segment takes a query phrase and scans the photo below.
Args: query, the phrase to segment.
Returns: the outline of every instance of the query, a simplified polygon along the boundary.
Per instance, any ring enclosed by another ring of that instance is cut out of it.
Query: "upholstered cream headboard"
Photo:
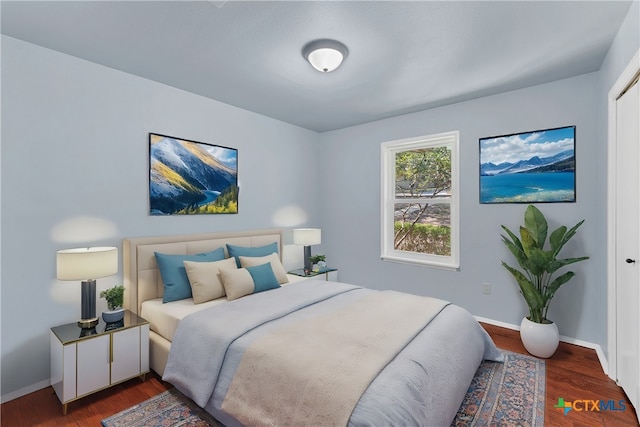
[[[140,315],[142,303],[147,300],[162,297],[163,293],[163,284],[156,264],[154,252],[159,252],[169,254],[194,254],[211,251],[223,247],[227,256],[226,244],[252,247],[261,246],[276,242],[278,246],[278,252],[282,261],[282,229],[268,229],[255,231],[212,233],[184,235],[131,238],[123,240],[123,262],[125,294],[124,299],[124,307]]]

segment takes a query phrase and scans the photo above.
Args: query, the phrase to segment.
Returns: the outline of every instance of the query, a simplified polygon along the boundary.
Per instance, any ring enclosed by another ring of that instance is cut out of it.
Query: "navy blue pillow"
[[[267,256],[278,252],[278,246],[276,242],[263,246],[257,247],[246,247],[227,244],[227,248],[230,257],[235,257],[238,269],[242,267],[238,256],[255,257]]]
[[[214,261],[219,261],[225,259],[225,255],[223,247],[210,252],[192,255],[182,255],[166,254],[155,252],[156,261],[163,281],[164,286],[163,303],[180,300],[192,297],[191,288],[183,261],[209,262]]]

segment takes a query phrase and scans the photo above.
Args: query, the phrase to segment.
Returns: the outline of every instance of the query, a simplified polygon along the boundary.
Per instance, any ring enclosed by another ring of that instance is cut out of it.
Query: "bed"
[[[277,248],[277,259],[267,264],[274,267],[282,261],[283,237],[280,228],[243,232],[132,238],[123,240],[123,261],[126,308],[150,321],[150,367],[225,425],[447,425],[451,423],[481,360],[502,360],[502,355],[486,333],[467,311],[448,302],[389,291],[376,291],[348,284],[301,278],[275,271],[280,285],[267,291],[242,295],[231,301],[234,290],[221,298],[195,303],[193,297],[162,303],[172,289],[165,288],[155,254],[188,255],[221,252],[229,258],[231,248]],[[234,278],[250,269],[257,290],[264,265],[241,268],[239,256]]]

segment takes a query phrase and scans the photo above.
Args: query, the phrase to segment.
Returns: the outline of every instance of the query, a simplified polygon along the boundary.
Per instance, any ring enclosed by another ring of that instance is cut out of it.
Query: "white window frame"
[[[382,178],[381,189],[382,214],[381,235],[381,259],[388,261],[424,265],[439,268],[454,270],[459,269],[459,210],[459,131],[448,132],[405,139],[385,142],[381,144],[381,174]],[[413,200],[401,199],[395,199],[395,164],[396,154],[400,152],[421,149],[443,147],[449,148],[451,152],[451,197],[434,199],[430,203],[450,204],[451,256],[434,255],[398,250],[394,249],[394,209],[395,203],[405,203]]]

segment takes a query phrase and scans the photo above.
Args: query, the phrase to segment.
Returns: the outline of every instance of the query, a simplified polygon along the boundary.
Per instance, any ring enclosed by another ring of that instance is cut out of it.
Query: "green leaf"
[[[589,259],[589,257],[583,257],[572,258],[557,260],[553,260],[550,264],[547,270],[550,274],[556,271],[560,268],[574,263]]]
[[[570,240],[576,233],[578,228],[583,224],[585,220],[581,220],[565,234],[562,245],[564,246],[564,244]]]
[[[545,304],[544,300],[540,292],[536,289],[535,285],[526,278],[523,273],[503,262],[501,263],[515,278],[520,288],[522,294],[530,310],[530,313],[533,318],[532,321],[539,323],[542,321],[542,309],[544,308]]]
[[[518,262],[521,268],[526,269],[526,262],[528,258],[522,249],[521,245],[519,246],[510,241],[504,236],[502,234],[502,238],[504,243],[514,256]]]
[[[552,258],[552,252],[544,251],[538,248],[532,248],[529,255],[529,259],[527,264],[529,270],[533,275],[538,276],[544,274],[547,270]]]
[[[506,227],[504,225],[500,225],[506,233],[511,237],[513,243],[521,250],[523,250],[522,244],[518,237]],[[503,236],[502,236],[505,241],[507,239]]]
[[[579,222],[573,227],[568,231],[566,233],[563,237],[556,252],[556,256],[557,255],[562,247],[575,235],[577,230],[584,222],[584,220],[582,220]]]
[[[524,220],[525,226],[529,231],[533,239],[537,244],[540,249],[544,249],[544,244],[546,240],[548,229],[547,221],[541,211],[540,211],[533,205],[529,205],[525,212]]]
[[[570,279],[574,277],[575,273],[571,271],[569,271],[558,277],[550,284],[545,295],[545,300],[550,301],[556,292],[563,284],[567,283]]]
[[[535,241],[533,236],[530,231],[526,228],[521,226],[520,231],[523,249],[528,258],[531,256],[531,250],[538,247],[537,243]]]
[[[563,242],[563,238],[566,232],[567,228],[566,226],[561,226],[553,232],[550,236],[550,245],[552,249],[556,255],[562,247],[564,243]]]

